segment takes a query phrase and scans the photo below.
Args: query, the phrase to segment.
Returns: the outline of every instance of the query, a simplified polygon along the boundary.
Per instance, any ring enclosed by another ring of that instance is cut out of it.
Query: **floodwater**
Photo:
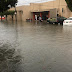
[[[0,22],[0,72],[72,72],[72,26],[71,26],[54,25],[45,23],[37,22],[33,23],[27,22]]]

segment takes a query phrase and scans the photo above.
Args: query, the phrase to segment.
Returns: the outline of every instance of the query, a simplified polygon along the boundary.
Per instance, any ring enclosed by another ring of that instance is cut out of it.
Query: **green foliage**
[[[67,5],[71,12],[72,12],[72,0],[65,0],[67,4]]]
[[[6,15],[14,15],[15,13],[15,11],[4,11],[6,12],[1,13],[3,12],[0,13],[1,16]]]
[[[2,13],[10,8],[9,5],[12,7],[16,7],[15,6],[17,2],[17,0],[0,0],[0,12],[2,12]]]
[[[4,15],[14,15],[15,11],[6,11],[5,10]]]
[[[4,16],[4,15],[1,11],[0,16]]]

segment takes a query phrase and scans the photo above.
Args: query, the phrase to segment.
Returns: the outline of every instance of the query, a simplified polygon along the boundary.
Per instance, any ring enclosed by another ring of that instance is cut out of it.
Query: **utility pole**
[[[17,22],[17,14],[16,5],[18,4],[15,4],[15,18]]]
[[[62,17],[63,15],[63,7],[62,9]]]
[[[59,12],[60,4],[60,0],[59,1],[58,10],[58,14]]]

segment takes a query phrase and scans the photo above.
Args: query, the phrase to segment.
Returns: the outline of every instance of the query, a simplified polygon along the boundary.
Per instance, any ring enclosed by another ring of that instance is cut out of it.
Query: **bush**
[[[15,11],[7,11],[3,13],[5,14],[3,15],[14,15]]]
[[[15,11],[6,11],[2,13],[1,11],[0,16],[9,15],[14,15],[15,13]]]

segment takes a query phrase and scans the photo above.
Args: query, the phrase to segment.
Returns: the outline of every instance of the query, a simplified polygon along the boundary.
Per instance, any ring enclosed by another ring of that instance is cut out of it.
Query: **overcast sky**
[[[18,0],[18,2],[17,6],[25,5],[29,5],[31,3],[39,3],[43,2],[54,1],[52,0]]]

